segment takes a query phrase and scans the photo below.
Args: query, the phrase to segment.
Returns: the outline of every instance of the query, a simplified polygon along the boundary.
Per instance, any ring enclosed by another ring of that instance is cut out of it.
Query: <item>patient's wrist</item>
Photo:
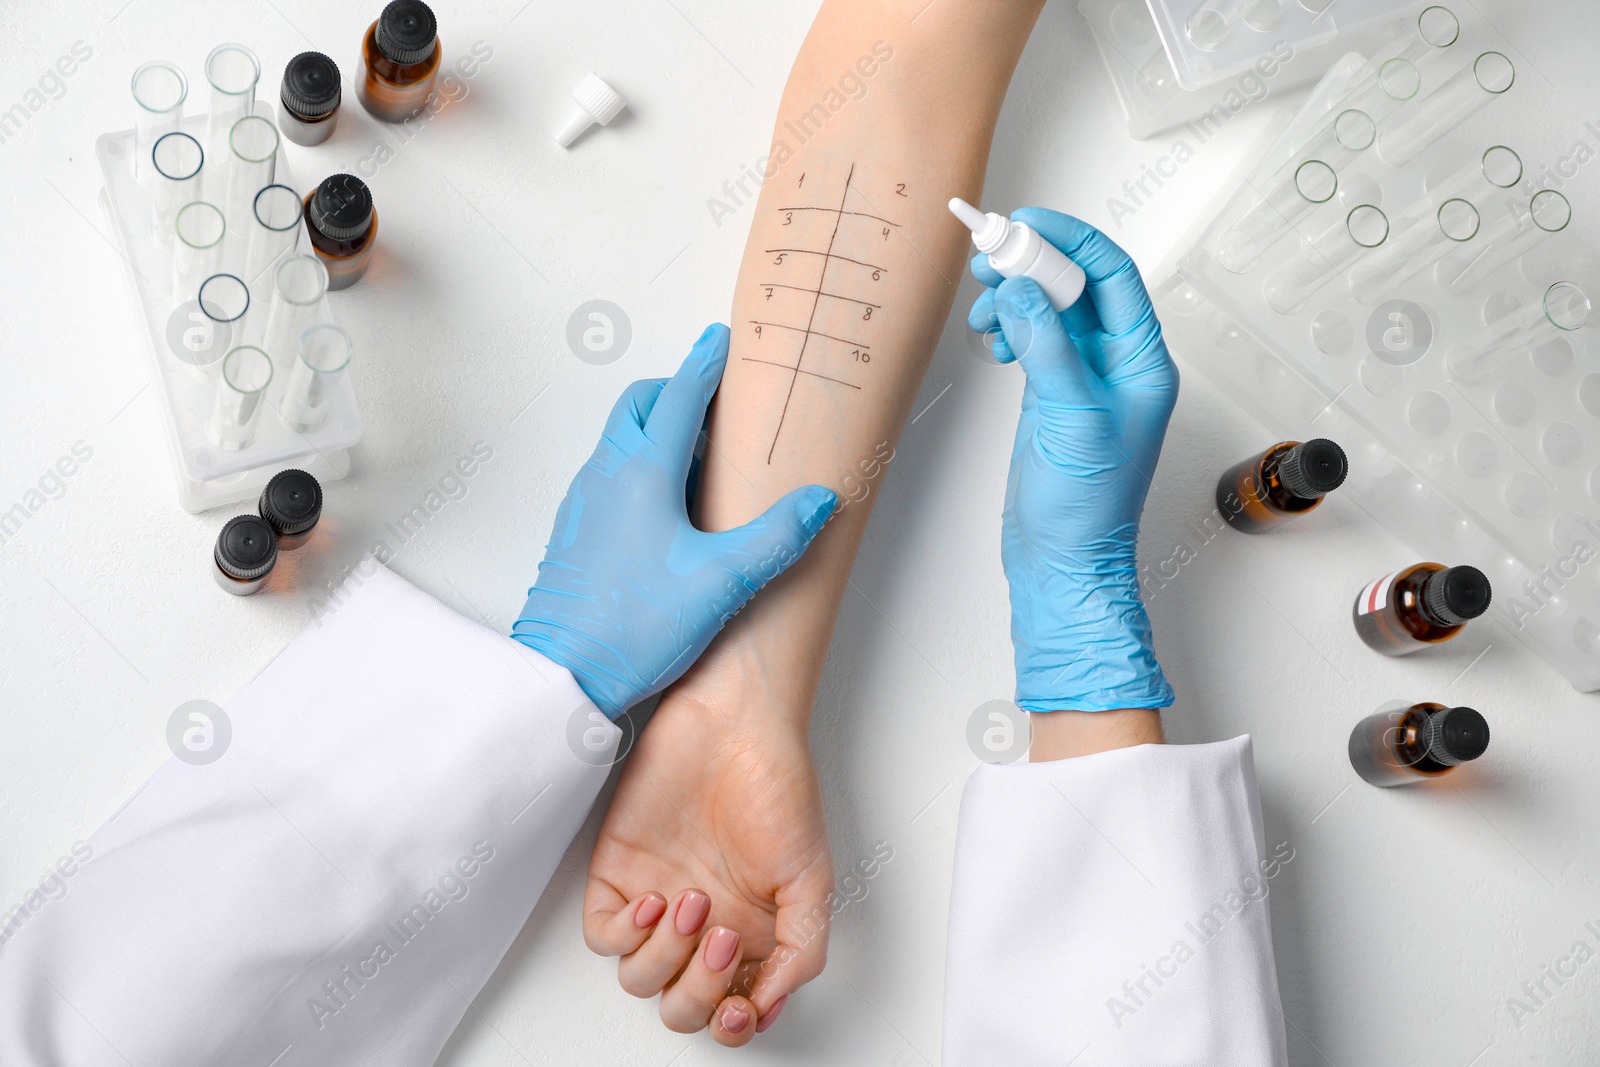
[[[1031,737],[1030,762],[1043,762],[1064,759],[1143,744],[1161,744],[1164,740],[1159,709],[1120,709],[1092,712],[1065,710],[1043,713],[1030,713]]]
[[[666,692],[662,702],[683,701],[695,705],[695,713],[732,731],[762,719],[788,723],[800,729],[808,729],[816,685],[805,666],[794,662],[762,640],[760,630],[741,625],[737,618],[716,640],[696,664]]]

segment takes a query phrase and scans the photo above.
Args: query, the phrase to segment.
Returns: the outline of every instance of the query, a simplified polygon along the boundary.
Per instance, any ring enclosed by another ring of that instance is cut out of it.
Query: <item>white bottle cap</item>
[[[569,147],[577,137],[594,124],[607,125],[625,108],[626,102],[618,92],[597,76],[590,72],[573,90],[572,95],[577,104],[566,121],[554,134],[555,140],[563,147]]]
[[[982,212],[959,197],[949,200],[949,210],[971,231],[974,245],[986,255],[999,249],[1010,231],[1010,220],[999,214]]]

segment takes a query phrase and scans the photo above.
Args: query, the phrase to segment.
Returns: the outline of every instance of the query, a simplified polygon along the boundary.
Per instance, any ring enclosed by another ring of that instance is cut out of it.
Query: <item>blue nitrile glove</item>
[[[1136,553],[1139,520],[1180,383],[1140,273],[1128,255],[1105,235],[1074,217],[1028,207],[1011,216],[1033,228],[1085,270],[1088,282],[1084,298],[1058,315],[1038,285],[1026,278],[1003,280],[981,255],[972,262],[973,275],[989,286],[972,307],[968,323],[977,331],[1001,330],[993,350],[1002,363],[1020,358],[1027,384],[1008,479],[1002,531],[1002,559],[1010,590],[1018,705],[1030,711],[1160,708],[1172,704],[1173,694],[1153,653],[1151,628],[1139,594]]]
[[[588,697],[609,717],[616,718],[631,706],[667,687],[690,667],[722,627],[764,585],[800,557],[833,512],[837,498],[832,490],[815,485],[796,488],[747,525],[716,534],[697,530],[687,514],[685,486],[707,408],[720,381],[728,352],[728,328],[715,324],[707,329],[673,378],[633,382],[615,404],[595,452],[575,477],[559,510],[539,574],[510,636],[568,669]]]

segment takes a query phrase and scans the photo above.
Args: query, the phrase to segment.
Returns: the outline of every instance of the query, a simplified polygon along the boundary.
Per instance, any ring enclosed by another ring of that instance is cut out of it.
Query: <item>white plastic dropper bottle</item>
[[[1058,313],[1079,300],[1086,285],[1086,276],[1083,270],[1058,249],[1025,224],[1012,221],[999,214],[982,212],[958,197],[949,201],[950,211],[968,227],[977,250],[988,255],[991,266],[1005,278],[1025,276],[1038,283]]]

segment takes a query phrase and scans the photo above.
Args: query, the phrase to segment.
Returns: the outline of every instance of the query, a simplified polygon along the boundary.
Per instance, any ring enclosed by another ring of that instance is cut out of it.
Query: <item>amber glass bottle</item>
[[[267,483],[258,502],[258,513],[274,530],[279,551],[290,551],[298,548],[309,539],[320,518],[323,500],[320,484],[310,473],[297,469],[288,469],[277,473]]]
[[[363,40],[360,69],[357,74],[357,96],[364,108],[377,119],[389,122],[400,122],[414,115],[428,101],[440,64],[440,52],[435,15],[423,0],[392,0],[368,30]]]
[[[240,515],[229,520],[218,535],[213,554],[213,577],[219,586],[229,593],[241,596],[254,594],[265,584],[277,560],[276,536],[267,521],[255,515]]]
[[[336,65],[328,56],[315,52],[304,52],[295,56],[286,66],[280,90],[281,112],[278,119],[280,129],[287,138],[300,145],[315,145],[327,140],[336,126],[341,98],[340,74]]]
[[[377,219],[370,190],[359,178],[349,174],[336,174],[324,179],[304,201],[308,235],[314,251],[329,272],[329,290],[342,289],[354,284],[367,271],[377,231]]]
[[[1326,494],[1342,485],[1348,472],[1347,457],[1339,445],[1328,439],[1315,439],[1305,442],[1283,442],[1230,468],[1219,481],[1215,497],[1219,512],[1235,529],[1248,533],[1262,532],[1316,508]]]
[[[1402,656],[1451,639],[1461,631],[1467,622],[1485,613],[1493,595],[1488,578],[1478,569],[1470,566],[1448,567],[1427,561],[1375,580],[1362,588],[1351,610],[1356,632],[1368,646],[1389,656]]]
[[[1400,702],[1388,705],[1359,722],[1350,735],[1348,751],[1352,766],[1365,781],[1384,788],[1405,785],[1446,775],[1462,763],[1479,758],[1487,748],[1490,735],[1488,724],[1480,713],[1469,707],[1448,708],[1436,703],[1407,704]]]

